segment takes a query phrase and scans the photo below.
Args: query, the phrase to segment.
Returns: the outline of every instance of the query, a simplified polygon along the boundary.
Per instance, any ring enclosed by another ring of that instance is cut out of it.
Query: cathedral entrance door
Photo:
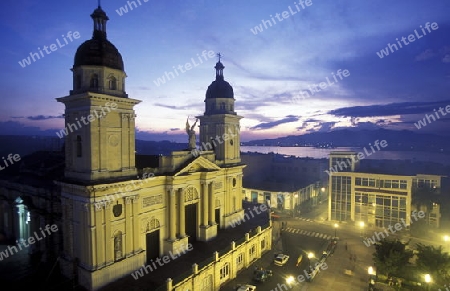
[[[192,242],[196,240],[197,236],[197,225],[198,227],[197,218],[197,204],[190,204],[185,206],[185,227],[186,233],[189,237],[189,242]]]
[[[159,257],[160,243],[160,231],[159,229],[152,232],[146,234],[146,246],[147,264],[150,264],[150,261]]]

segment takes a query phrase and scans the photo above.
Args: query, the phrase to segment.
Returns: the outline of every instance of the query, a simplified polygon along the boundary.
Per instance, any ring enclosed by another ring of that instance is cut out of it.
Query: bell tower
[[[65,103],[65,128],[61,133],[65,139],[65,158],[66,162],[65,177],[69,179],[87,181],[131,177],[136,177],[135,158],[135,112],[133,107],[142,101],[129,98],[125,91],[125,80],[126,76],[122,57],[116,47],[107,39],[106,24],[109,18],[99,5],[91,15],[93,22],[93,34],[92,39],[86,41],[78,48],[74,58],[73,73],[73,87],[68,96],[57,98],[58,102]]]
[[[216,72],[216,78],[207,89],[205,101],[205,111],[203,116],[199,116],[200,122],[200,141],[202,150],[213,150],[216,155],[216,163],[221,166],[226,166],[240,163],[240,127],[239,122],[242,117],[235,112],[234,104],[235,102],[233,88],[224,78],[223,71],[225,67],[220,61],[221,55],[218,54],[219,59],[215,66]]]

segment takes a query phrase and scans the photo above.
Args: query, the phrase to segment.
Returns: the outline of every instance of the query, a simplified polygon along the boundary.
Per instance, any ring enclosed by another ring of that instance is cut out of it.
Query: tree
[[[389,276],[387,277],[400,274],[402,269],[409,264],[409,260],[413,257],[413,251],[405,248],[409,242],[403,243],[398,240],[390,240],[384,239],[375,245],[375,251],[373,255],[374,264],[376,268],[379,273]]]
[[[416,263],[417,268],[423,273],[430,273],[437,282],[442,284],[447,283],[450,278],[450,257],[448,253],[443,251],[443,246],[436,247],[419,243],[416,246],[416,250],[418,251]]]

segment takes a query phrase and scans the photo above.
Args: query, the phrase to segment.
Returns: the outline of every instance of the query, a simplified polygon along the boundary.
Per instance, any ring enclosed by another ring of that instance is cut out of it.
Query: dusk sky
[[[195,116],[204,114],[205,91],[215,78],[216,53],[221,53],[225,79],[234,87],[237,113],[244,117],[241,121],[242,140],[269,138],[350,127],[365,129],[407,129],[422,133],[449,134],[450,116],[439,113],[439,119],[418,130],[414,124],[425,116],[450,104],[450,0],[416,1],[312,0],[301,4],[299,0],[238,0],[148,1],[102,0],[101,7],[108,14],[107,37],[119,50],[123,58],[127,76],[126,91],[130,98],[142,100],[136,107],[138,138],[187,142],[184,126],[188,115],[192,125]],[[4,36],[0,51],[2,99],[0,110],[0,134],[43,134],[56,136],[55,132],[64,127],[64,105],[54,99],[66,96],[72,88],[72,69],[76,48],[92,37],[93,25],[90,15],[97,7],[96,0],[61,1],[7,0],[0,14],[1,31]],[[22,60],[57,42],[63,44],[41,58],[26,64]],[[166,79],[181,64],[185,69],[172,79]],[[70,33],[79,32],[79,39],[66,37]],[[185,63],[190,63],[191,69],[187,71]],[[158,82],[165,75],[165,83]]]

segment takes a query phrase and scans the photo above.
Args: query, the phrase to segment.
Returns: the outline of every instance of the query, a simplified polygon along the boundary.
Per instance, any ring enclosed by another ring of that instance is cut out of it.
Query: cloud
[[[443,63],[450,63],[450,54],[448,54],[444,56],[442,60]]]
[[[55,116],[50,116],[38,115],[36,116],[30,116],[26,117],[27,119],[36,121],[38,120],[42,120],[55,119],[64,118],[64,116],[63,115]]]
[[[381,105],[356,106],[350,107],[339,108],[328,112],[329,114],[342,117],[361,117],[392,116],[397,115],[420,114],[433,112],[433,109],[439,109],[439,107],[445,107],[450,104],[450,100],[444,100],[446,101],[423,102],[413,102],[393,103]]]
[[[40,120],[57,119],[64,118],[64,115],[54,116],[50,116],[38,115],[36,116],[26,116],[28,117],[22,116],[12,116],[9,118],[16,119],[26,119],[36,121]]]
[[[321,123],[320,123],[313,128],[308,130],[308,132],[330,132],[334,127],[336,123],[337,122],[323,122]]]
[[[275,127],[281,124],[287,123],[294,122],[298,121],[300,119],[298,117],[291,115],[289,115],[284,118],[283,119],[271,122],[269,122],[261,123],[249,129],[256,130],[267,129]]]
[[[436,55],[433,51],[432,49],[428,49],[423,52],[415,57],[415,61],[424,61],[434,57]]]
[[[179,106],[173,105],[167,105],[159,103],[155,103],[152,105],[156,106],[170,109],[175,110],[182,110],[189,109],[194,107],[198,107],[198,104],[192,105]]]

